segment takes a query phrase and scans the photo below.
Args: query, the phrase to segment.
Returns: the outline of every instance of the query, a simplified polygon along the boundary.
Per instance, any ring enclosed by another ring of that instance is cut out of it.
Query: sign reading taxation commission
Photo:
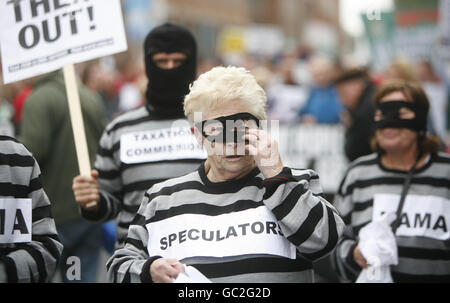
[[[120,0],[1,0],[0,5],[0,45],[1,49],[4,83],[14,82],[58,69],[68,64],[73,64],[127,50],[126,38],[123,24]]]
[[[193,159],[206,159],[207,155],[205,150],[197,142],[189,127],[173,127],[169,128],[159,129],[154,130],[134,132],[122,135],[120,140],[121,148],[120,150],[121,162],[128,164],[163,161],[168,160]]]

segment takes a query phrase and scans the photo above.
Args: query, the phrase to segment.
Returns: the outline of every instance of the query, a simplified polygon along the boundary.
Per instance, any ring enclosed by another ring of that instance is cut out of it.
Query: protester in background
[[[396,79],[400,80],[409,81],[416,81],[417,79],[414,69],[413,65],[405,58],[397,58],[391,62],[384,72],[382,76],[382,82]]]
[[[344,147],[346,156],[348,160],[352,161],[361,156],[366,155],[371,153],[370,140],[374,133],[374,126],[373,117],[374,111],[372,99],[375,87],[371,82],[367,69],[362,68],[354,68],[343,71],[335,80],[334,83],[336,87],[341,104],[346,108],[342,115],[341,120],[346,128],[345,135],[345,140]]]
[[[430,102],[430,121],[436,133],[443,143],[446,141],[447,133],[447,116],[449,96],[448,89],[438,76],[434,71],[433,67],[429,61],[420,61],[417,65],[417,77],[427,95]]]
[[[340,115],[342,110],[342,106],[339,101],[337,93],[333,85],[332,81],[335,77],[335,69],[332,62],[328,58],[317,56],[311,58],[309,62],[309,68],[313,81],[313,85],[309,93],[309,96],[304,107],[303,106],[299,113],[301,123],[314,124],[336,124],[340,122]]]
[[[277,120],[281,123],[292,124],[297,122],[298,116],[297,114],[301,108],[305,105],[307,97],[309,91],[307,87],[298,83],[294,79],[294,73],[293,75],[295,64],[297,59],[291,55],[285,55],[281,60],[279,70],[281,81],[275,79],[271,84],[270,81],[267,87],[268,109],[268,114],[269,120]]]
[[[29,151],[19,142],[13,138],[5,136],[0,136],[0,201],[2,205],[3,214],[0,221],[3,226],[8,222],[15,225],[1,228],[0,241],[0,283],[33,282],[47,282],[51,280],[56,270],[63,248],[58,237],[54,221],[52,215],[51,204],[42,186],[40,176],[41,172],[38,164]],[[11,239],[5,240],[6,235],[12,228],[14,232]],[[16,218],[11,221],[7,220],[10,212],[14,212]],[[29,241],[19,238],[30,233]],[[25,207],[29,207],[30,217],[26,216]],[[29,204],[21,199],[30,199]]]
[[[20,133],[20,126],[22,118],[22,113],[25,102],[25,101],[31,92],[32,90],[32,84],[34,80],[35,79],[27,79],[29,80],[22,81],[19,90],[14,97],[12,101],[12,102],[14,109],[14,114],[13,121],[16,128],[16,133]]]
[[[56,71],[43,76],[33,85],[32,92],[27,99],[24,107],[21,128],[21,140],[33,154],[42,169],[43,186],[53,204],[53,213],[60,238],[64,246],[63,256],[60,263],[60,271],[64,282],[70,282],[66,276],[66,259],[71,256],[79,256],[81,263],[81,280],[76,282],[96,282],[100,250],[102,246],[100,225],[87,222],[81,217],[71,189],[73,178],[79,174],[79,170],[64,80],[62,72]],[[92,163],[98,146],[98,142],[105,125],[102,103],[98,95],[93,93],[80,83],[78,87],[89,156]]]
[[[193,124],[198,142],[204,145],[208,153],[208,158],[195,172],[154,185],[148,190],[134,222],[129,229],[127,242],[124,248],[118,249],[108,262],[108,274],[114,282],[170,282],[184,271],[183,264],[193,265],[208,278],[216,282],[313,282],[312,261],[327,255],[334,247],[343,229],[343,222],[333,207],[321,195],[321,188],[317,174],[311,170],[298,170],[283,166],[276,143],[266,131],[258,128],[259,121],[266,119],[265,107],[266,99],[265,93],[250,73],[243,68],[231,67],[217,67],[204,74],[192,85],[184,106],[186,115]],[[229,122],[237,123],[230,128]]]
[[[439,144],[437,138],[426,135],[427,117],[429,106],[428,98],[419,85],[402,81],[384,82],[375,94],[374,101],[376,108],[374,118],[376,133],[372,143],[376,153],[358,159],[351,164],[341,184],[334,204],[339,211],[348,227],[335,252],[336,261],[339,272],[345,280],[354,280],[361,270],[369,265],[365,257],[358,248],[359,231],[370,222],[379,218],[385,213],[399,213],[393,226],[398,249],[398,266],[391,266],[391,271],[394,282],[448,282],[450,278],[450,265],[447,260],[450,253],[448,228],[450,208],[450,192],[449,188],[450,172],[450,156],[438,152]],[[399,208],[402,193],[407,183],[410,174],[410,186],[406,190],[404,206]]]
[[[119,98],[115,83],[118,76],[117,71],[113,70],[105,70],[97,60],[95,61],[91,61],[86,63],[82,73],[81,77],[83,84],[93,91],[99,94],[102,99],[104,107],[105,117],[108,122],[112,120],[119,112]]]
[[[191,143],[195,141],[188,127],[172,135],[174,122],[186,122],[183,110],[183,99],[189,90],[189,85],[195,80],[197,47],[193,35],[184,27],[170,23],[166,23],[153,29],[148,35],[144,43],[146,74],[149,80],[146,95],[147,102],[144,106],[123,114],[109,123],[101,139],[92,177],[77,176],[73,181],[73,191],[82,211],[84,218],[98,222],[104,222],[116,218],[117,226],[117,248],[125,245],[128,227],[135,216],[146,190],[154,184],[170,178],[180,176],[196,169],[204,157],[201,148],[197,150]],[[86,204],[91,201],[98,201],[98,207],[94,209],[87,208]],[[177,147],[191,145],[195,155]],[[123,144],[122,140],[131,140],[131,145]],[[152,150],[150,158],[143,151]]]
[[[141,57],[141,53],[133,47],[121,56],[117,56],[118,60],[117,66],[121,77],[121,84],[118,93],[119,98],[118,109],[121,113],[129,111],[137,108],[144,104],[145,100],[145,91],[142,90],[142,81],[145,76],[145,68],[141,62],[143,61],[135,59]]]

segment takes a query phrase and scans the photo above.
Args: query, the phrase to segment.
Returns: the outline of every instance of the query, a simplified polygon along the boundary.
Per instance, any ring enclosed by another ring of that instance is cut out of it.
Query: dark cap
[[[356,80],[358,79],[367,81],[368,79],[369,81],[369,73],[367,69],[368,68],[353,68],[342,71],[334,80],[332,84],[336,85],[344,83],[348,81]]]

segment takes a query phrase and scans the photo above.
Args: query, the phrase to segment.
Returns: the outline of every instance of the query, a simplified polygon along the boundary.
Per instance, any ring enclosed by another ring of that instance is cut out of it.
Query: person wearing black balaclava
[[[100,141],[100,146],[96,157],[95,168],[90,177],[78,176],[74,178],[73,187],[75,198],[80,207],[83,217],[89,220],[100,222],[116,219],[117,248],[122,247],[127,239],[128,226],[134,218],[145,193],[153,184],[186,174],[196,169],[205,157],[204,150],[195,141],[183,112],[183,100],[196,76],[196,62],[197,48],[195,38],[186,27],[171,23],[165,23],[154,28],[147,36],[144,43],[144,58],[148,83],[145,105],[121,115],[108,125]],[[89,203],[94,200],[98,203]]]
[[[196,79],[196,55],[197,49],[195,40],[191,33],[186,29],[170,23],[167,23],[155,29],[146,37],[144,44],[144,53],[146,73],[149,81],[146,92],[146,106],[151,115],[153,115],[164,118],[184,118],[183,105],[184,96],[189,92],[189,85]]]
[[[450,178],[450,156],[439,151],[439,140],[427,132],[427,118],[430,106],[427,96],[419,84],[397,80],[392,80],[381,85],[375,93],[373,102],[375,109],[373,119],[375,126],[375,134],[371,142],[375,153],[361,157],[351,163],[340,185],[333,205],[337,208],[348,227],[334,253],[338,272],[344,281],[354,281],[364,267],[376,274],[368,278],[375,282],[379,279],[390,280],[375,272],[383,266],[387,255],[398,257],[398,263],[389,266],[392,282],[448,282],[450,278],[450,266],[445,256],[450,254],[448,226],[449,222],[450,204],[449,182]],[[367,235],[362,229],[372,222],[380,222],[384,216],[391,216],[390,225],[379,229],[384,239],[392,238],[391,245],[386,245]],[[368,250],[367,241],[378,242]],[[397,246],[395,253],[389,248]]]

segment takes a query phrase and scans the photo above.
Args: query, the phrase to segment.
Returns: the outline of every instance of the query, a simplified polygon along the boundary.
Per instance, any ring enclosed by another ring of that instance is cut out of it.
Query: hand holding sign
[[[91,177],[82,175],[77,176],[73,179],[73,183],[72,190],[73,190],[76,202],[82,207],[89,210],[93,205],[91,206],[92,201],[99,201],[99,188],[97,180],[98,174],[97,170],[91,170]]]
[[[153,261],[150,267],[150,274],[154,283],[169,283],[173,282],[173,280],[177,278],[179,274],[184,272],[184,265],[177,260],[172,258],[160,258],[154,261]]]

